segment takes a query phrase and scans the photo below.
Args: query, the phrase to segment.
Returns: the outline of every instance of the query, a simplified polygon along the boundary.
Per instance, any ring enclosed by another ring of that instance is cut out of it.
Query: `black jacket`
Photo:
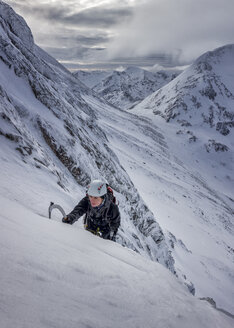
[[[85,217],[85,225],[86,229],[91,231],[95,233],[98,230],[100,230],[101,234],[104,239],[112,239],[113,234],[115,236],[120,225],[120,213],[117,205],[113,203],[111,197],[107,194],[104,199],[103,205],[99,208],[93,208],[90,203],[88,196],[84,197],[67,217],[70,223],[72,224],[79,219],[82,215],[86,214]]]

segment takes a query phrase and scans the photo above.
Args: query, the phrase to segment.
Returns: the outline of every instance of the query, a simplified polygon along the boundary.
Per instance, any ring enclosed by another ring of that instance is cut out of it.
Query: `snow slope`
[[[188,284],[191,292],[195,286],[195,295],[199,297],[212,297],[219,305],[234,314],[233,302],[234,288],[233,280],[234,264],[233,251],[234,247],[233,235],[234,231],[233,222],[233,202],[231,198],[233,185],[228,179],[222,180],[223,176],[232,174],[232,163],[228,162],[229,157],[224,158],[227,162],[226,166],[221,169],[217,158],[204,151],[192,158],[191,149],[182,145],[176,145],[174,130],[169,128],[168,124],[163,125],[163,118],[158,125],[151,119],[136,116],[129,114],[129,119],[126,119],[126,112],[117,112],[114,108],[111,116],[103,111],[99,119],[106,132],[112,148],[142,196],[144,200],[156,217],[162,228],[167,241],[171,248],[176,274]],[[216,178],[212,175],[216,173]]]
[[[152,210],[158,217],[163,230],[169,230],[174,236],[173,253],[176,268],[183,267],[186,275],[194,283],[197,295],[203,294],[212,295],[215,300],[224,304],[234,314],[234,293],[234,251],[234,220],[233,198],[234,190],[233,169],[234,165],[233,123],[234,108],[233,97],[234,76],[233,71],[234,45],[229,45],[208,53],[197,59],[194,64],[167,85],[157,91],[135,107],[132,112],[140,116],[145,120],[160,128],[168,147],[168,160],[164,160],[140,153],[130,157],[127,151],[124,155],[120,150],[119,157],[125,168],[133,180],[143,198]],[[150,143],[149,152],[153,154],[154,146]],[[184,243],[180,245],[184,250],[178,249],[179,239]],[[138,159],[133,165],[133,157]],[[119,143],[115,140],[115,143],[119,149]]]
[[[216,310],[207,302],[198,300],[189,294],[185,289],[170,272],[157,263],[147,260],[134,252],[112,242],[100,239],[76,226],[69,226],[41,217],[22,205],[1,195],[0,234],[1,245],[0,260],[4,264],[1,268],[0,282],[1,286],[0,311],[0,324],[1,328],[15,327],[20,328],[32,327],[37,328],[62,327],[96,328],[119,327],[143,327],[150,328],[177,327],[232,328],[233,319]],[[9,212],[9,208],[15,209]]]

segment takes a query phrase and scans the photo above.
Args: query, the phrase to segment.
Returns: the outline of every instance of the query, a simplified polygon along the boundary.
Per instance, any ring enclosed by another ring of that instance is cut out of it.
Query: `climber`
[[[104,239],[107,239],[115,241],[117,232],[120,225],[120,213],[117,204],[115,204],[115,198],[112,189],[104,182],[100,180],[93,180],[88,187],[87,193],[85,197],[81,200],[71,213],[62,218],[62,222],[72,224],[85,214],[84,223],[85,225],[85,229],[95,234],[100,236]]]

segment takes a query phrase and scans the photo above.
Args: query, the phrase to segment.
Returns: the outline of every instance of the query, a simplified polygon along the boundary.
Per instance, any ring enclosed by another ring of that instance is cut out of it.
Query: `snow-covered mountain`
[[[112,268],[114,254],[118,254],[121,263],[126,262],[126,274],[138,261],[132,263],[131,253],[139,259],[138,255],[130,251],[124,252],[120,245],[103,246],[103,254],[99,250],[103,241],[84,232],[80,221],[70,228],[54,221],[62,219],[57,216],[50,221],[45,219],[50,200],[62,204],[66,212],[70,211],[80,198],[84,196],[86,186],[92,178],[104,177],[114,189],[119,202],[122,219],[118,242],[167,267],[192,289],[194,284],[197,297],[213,297],[217,305],[233,313],[233,273],[234,269],[233,250],[233,197],[231,145],[228,152],[209,152],[198,142],[186,143],[181,134],[176,134],[179,122],[173,121],[169,122],[141,106],[136,109],[137,115],[112,107],[103,99],[76,79],[72,74],[34,44],[31,32],[22,18],[0,0],[0,154],[1,176],[0,199],[2,211],[1,222],[4,239],[0,254],[4,262],[4,293],[8,306],[12,305],[16,312],[18,302],[24,311],[30,302],[22,303],[20,297],[13,300],[11,291],[27,289],[27,277],[34,274],[31,286],[32,290],[35,282],[53,279],[55,267],[65,280],[63,293],[66,299],[70,296],[64,291],[74,276],[65,270],[76,260],[76,254],[81,260],[75,270],[80,279],[88,271],[88,281],[92,284],[91,271],[99,270],[106,277],[101,267]],[[126,278],[126,293],[137,299],[132,291],[141,280],[143,292],[149,275],[156,285],[161,286],[160,292],[156,289],[138,294],[147,309],[153,298],[160,300],[160,304],[165,304],[163,315],[150,311],[161,320],[159,327],[171,326],[176,328],[179,320],[181,327],[188,325],[192,317],[191,309],[197,305],[189,298],[183,298],[183,292],[171,293],[177,286],[168,278],[160,280],[151,265],[156,266],[142,259],[145,267],[149,268],[146,275],[137,270],[131,273],[134,285],[130,284],[127,276],[120,274],[119,285]],[[67,309],[73,313],[77,307],[87,305],[85,314],[91,304],[92,310],[99,301],[103,304],[102,293],[106,292],[103,280],[100,290],[91,301],[89,288],[85,289],[82,301],[72,294],[72,303],[68,302]],[[212,312],[214,321],[209,316],[200,321],[205,305],[201,302],[193,320],[194,328],[196,320],[204,327],[228,327],[226,321]],[[47,245],[56,258],[56,249],[61,256],[52,266],[45,264],[36,251],[45,254]],[[171,314],[168,310],[174,304],[192,304],[188,312],[182,312],[176,308]],[[33,298],[33,291],[41,291],[39,287],[28,292],[28,300],[35,300],[35,308],[42,303],[43,295]],[[24,245],[20,250],[32,250],[29,255],[18,259],[17,243]],[[22,280],[15,280],[10,290],[8,277],[16,277],[26,265]],[[204,124],[203,133],[213,131],[223,137],[230,138],[231,132],[226,136]],[[51,300],[47,304],[56,304],[56,286],[50,293]],[[148,327],[155,327],[155,318],[147,315],[149,322]],[[115,308],[109,311],[116,318],[123,318]],[[71,251],[72,256],[68,266],[58,265],[70,256]],[[130,325],[126,316],[125,325],[132,327],[142,321],[132,321]],[[64,306],[62,301],[54,315],[61,314]],[[38,242],[29,241],[31,235],[38,236]],[[93,248],[84,249],[90,242],[95,239]],[[107,292],[105,300],[112,307],[110,296]],[[106,258],[106,247],[114,249]],[[87,269],[93,259],[98,264]],[[51,320],[41,325],[47,327],[51,326]],[[7,264],[15,262],[14,270]],[[70,326],[77,326],[75,321],[69,322]],[[7,311],[0,306],[5,318]],[[83,324],[93,326],[92,320]],[[113,272],[107,274],[111,282]],[[147,318],[141,312],[138,317]],[[79,271],[83,262],[85,269]],[[135,309],[142,306],[137,303]],[[30,227],[26,233],[25,226]],[[41,276],[41,268],[45,274]],[[66,237],[62,238],[63,230]]]
[[[71,210],[85,193],[86,187],[92,178],[100,177],[106,179],[116,192],[119,199],[122,216],[122,226],[119,236],[119,242],[162,263],[174,271],[173,262],[162,231],[152,214],[145,205],[127,174],[121,165],[117,157],[110,148],[107,137],[97,118],[102,112],[109,113],[113,111],[107,104],[94,96],[90,90],[81,83],[69,72],[53,59],[34,44],[31,32],[22,17],[18,16],[10,7],[1,1],[0,8],[0,98],[1,113],[0,117],[1,161],[12,161],[16,163],[16,167],[1,164],[5,176],[18,173],[17,165],[34,168],[33,174],[38,174],[38,170],[45,173],[44,178],[56,182],[65,194],[69,194],[72,185],[76,184],[77,196],[73,196],[73,204],[67,211]],[[18,195],[23,203],[28,202],[27,196]],[[36,213],[41,211],[41,207],[34,203]],[[47,202],[49,203],[54,194],[47,194]],[[10,194],[13,185],[8,185]],[[44,204],[44,212],[49,205]],[[34,202],[32,194],[30,203]],[[64,204],[62,197],[59,201]]]
[[[75,72],[72,74],[84,84],[91,89],[98,84],[104,79],[113,73],[113,71],[95,70],[89,71],[79,70]]]
[[[234,114],[234,45],[228,45],[206,53],[200,57],[187,69],[169,84],[154,93],[133,109],[135,113],[143,114],[151,112],[162,117],[168,122],[177,122],[178,128],[177,134],[181,135],[185,135],[189,142],[203,142],[205,147],[208,152],[213,150],[218,151],[228,151],[228,149],[233,149],[233,144],[229,144],[233,140]]]
[[[234,239],[234,212],[233,208],[234,198],[234,181],[233,176],[234,150],[233,135],[234,99],[233,95],[234,85],[234,45],[228,45],[207,53],[196,60],[194,64],[167,85],[148,97],[134,108],[132,112],[160,127],[166,140],[169,150],[172,169],[163,162],[159,163],[144,159],[145,164],[145,172],[141,172],[136,165],[132,171],[132,164],[127,154],[123,154],[126,163],[125,168],[132,178],[143,198],[148,200],[148,204],[153,212],[157,213],[161,226],[177,236],[181,235],[189,256],[182,255],[176,251],[174,255],[184,268],[188,269],[187,274],[198,289],[205,285],[208,279],[215,281],[216,289],[210,293],[229,294],[233,304],[234,290],[232,286],[230,293],[225,285],[228,280],[233,287]],[[143,177],[148,189],[142,187],[138,181],[142,181]],[[174,166],[172,155],[179,166]],[[133,171],[139,172],[136,179]],[[229,308],[233,310],[233,305]]]
[[[122,71],[104,72],[96,73],[98,72],[88,72],[89,75],[78,72],[74,74],[78,79],[91,88],[111,104],[122,109],[128,109],[135,105],[167,83],[177,76],[181,71],[170,70],[166,71],[159,71],[155,73],[136,67],[129,67]],[[93,81],[98,81],[95,85]]]

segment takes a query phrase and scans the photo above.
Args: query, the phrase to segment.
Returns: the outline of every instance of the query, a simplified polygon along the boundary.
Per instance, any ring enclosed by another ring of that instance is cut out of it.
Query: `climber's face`
[[[97,207],[102,204],[103,199],[100,197],[89,196],[89,199],[92,207]]]

